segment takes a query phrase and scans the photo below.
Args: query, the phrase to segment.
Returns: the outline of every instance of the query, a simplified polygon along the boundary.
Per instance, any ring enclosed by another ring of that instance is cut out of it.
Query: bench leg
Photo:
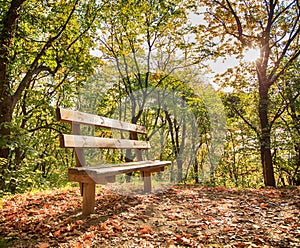
[[[95,184],[93,183],[83,183],[83,207],[82,214],[84,215],[88,215],[92,213],[94,213],[95,203]]]
[[[144,188],[144,193],[151,193],[151,172],[143,172]]]

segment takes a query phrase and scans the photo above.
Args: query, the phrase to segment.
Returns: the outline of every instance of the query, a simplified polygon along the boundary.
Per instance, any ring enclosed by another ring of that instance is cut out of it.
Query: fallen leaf
[[[141,226],[139,232],[139,234],[152,234],[153,232],[149,227],[145,226]]]
[[[260,206],[261,209],[263,209],[267,207],[269,205],[266,203],[261,203]]]
[[[83,248],[83,244],[82,243],[78,241],[78,242],[75,243],[74,248]]]
[[[101,223],[100,226],[100,230],[105,231],[109,230],[109,229],[106,224],[107,223]]]
[[[117,224],[113,222],[112,223],[113,227],[118,231],[121,231],[122,229],[122,227]]]
[[[50,247],[50,244],[48,243],[42,243],[37,246],[40,248],[46,248]]]

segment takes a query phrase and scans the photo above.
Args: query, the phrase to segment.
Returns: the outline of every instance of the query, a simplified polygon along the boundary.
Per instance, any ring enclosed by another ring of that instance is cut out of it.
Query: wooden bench
[[[62,134],[60,140],[62,148],[74,148],[77,168],[68,168],[68,177],[69,181],[80,182],[81,192],[83,199],[83,215],[93,214],[95,206],[95,188],[96,184],[104,184],[115,181],[115,176],[119,174],[129,173],[139,171],[144,181],[144,193],[151,193],[151,173],[163,171],[165,166],[171,165],[171,161],[165,161],[153,160],[143,161],[141,150],[145,150],[150,148],[149,141],[138,140],[138,134],[146,135],[146,128],[142,126],[100,116],[61,108],[57,108],[57,120],[71,124],[72,130],[71,134]],[[133,162],[126,162],[119,164],[105,164],[94,166],[86,166],[84,152],[84,148],[117,149],[134,149],[137,161]],[[119,130],[122,134],[121,138],[87,136],[81,135],[81,125],[99,127],[108,129]],[[129,139],[124,139],[124,131]]]

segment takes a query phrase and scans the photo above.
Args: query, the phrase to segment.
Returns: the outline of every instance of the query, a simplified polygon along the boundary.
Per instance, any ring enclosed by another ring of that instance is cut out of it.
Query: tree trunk
[[[269,87],[268,87],[264,84],[260,84],[259,91],[259,104],[258,109],[261,129],[260,144],[261,160],[263,168],[263,170],[264,182],[265,186],[274,186],[275,188],[275,181],[273,165],[271,153],[271,128],[269,124],[268,117],[268,93]]]
[[[2,160],[0,164],[0,190],[2,190],[6,187],[5,184],[5,172],[9,165],[8,160],[10,151],[7,145],[9,142],[9,138],[11,131],[10,132],[10,127],[8,126],[12,119],[13,113],[13,107],[12,98],[10,97],[3,97],[1,94],[0,105],[0,159]]]
[[[11,87],[8,74],[9,69],[9,58],[11,57],[10,52],[13,39],[17,30],[17,24],[21,11],[21,7],[26,0],[14,0],[10,1],[9,10],[5,13],[4,13],[1,21],[0,40],[0,142],[0,158],[4,158],[7,159],[9,155],[9,149],[4,147],[7,141],[7,138],[10,134],[10,129],[4,124],[11,122],[15,105],[15,100],[11,93]]]
[[[194,175],[195,181],[196,182],[194,183],[199,184],[200,180],[199,179],[199,173],[198,175],[199,171],[199,164],[197,159],[195,156],[194,163],[194,169],[193,167],[194,171],[194,173],[195,177]]]
[[[176,159],[178,172],[177,173],[177,182],[178,182],[182,181],[183,177],[183,162],[181,158],[178,158]],[[181,155],[182,154],[178,155],[181,156]]]
[[[12,97],[6,96],[1,96],[2,100],[0,100],[0,137],[1,141],[0,146],[0,158],[4,158],[7,159],[9,155],[9,149],[5,147],[8,141],[8,140],[10,133],[10,129],[7,124],[11,123],[13,114],[13,102]]]

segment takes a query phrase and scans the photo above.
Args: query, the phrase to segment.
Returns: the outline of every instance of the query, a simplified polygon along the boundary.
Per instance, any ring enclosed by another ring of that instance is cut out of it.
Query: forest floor
[[[129,194],[120,194],[110,189],[104,187],[97,193],[96,212],[88,217],[81,216],[81,198],[76,188],[46,192],[22,194],[10,198],[4,199],[0,202],[0,247],[35,247],[39,248],[58,247],[73,247],[77,248],[88,247],[300,247],[300,188],[284,189],[250,189],[240,190],[221,187],[173,186],[149,195]]]

